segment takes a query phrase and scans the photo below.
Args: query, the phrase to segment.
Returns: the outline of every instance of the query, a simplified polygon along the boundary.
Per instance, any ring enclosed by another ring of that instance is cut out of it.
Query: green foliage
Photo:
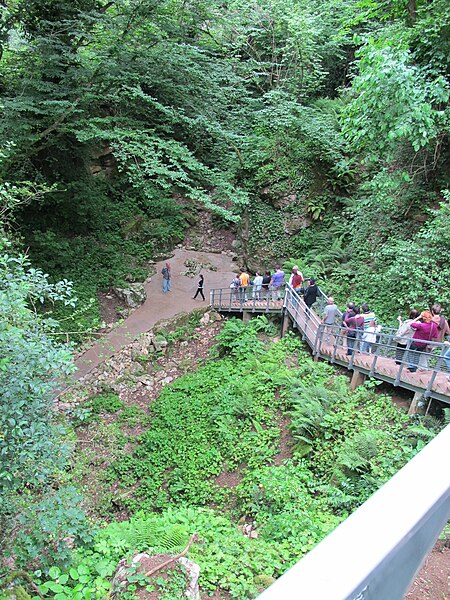
[[[131,455],[125,455],[113,462],[109,470],[111,478],[126,488],[133,487],[133,495],[126,495],[125,504],[130,507],[163,508],[168,502],[183,501],[199,505],[226,497],[226,489],[221,489],[211,481],[225,469],[234,472],[241,463],[255,464],[270,460],[276,453],[279,434],[277,426],[276,410],[279,404],[273,395],[287,369],[284,364],[285,356],[299,347],[289,341],[273,345],[263,354],[264,344],[256,336],[269,328],[267,319],[263,317],[245,323],[233,319],[226,323],[218,339],[218,349],[232,356],[209,362],[194,373],[188,374],[163,389],[159,397],[150,407],[151,427],[138,438],[138,445]],[[236,344],[236,330],[240,338]]]
[[[250,352],[260,355],[263,351],[263,344],[258,338],[258,333],[262,331],[273,334],[273,327],[265,316],[262,316],[252,320],[248,323],[237,319],[230,320],[217,336],[217,344],[214,350],[214,355],[225,356],[227,353],[236,358],[244,358],[248,356]]]
[[[343,117],[344,133],[349,137],[355,149],[375,152],[373,157],[378,160],[379,153],[397,147],[399,142],[408,141],[416,152],[437,136],[438,130],[437,126],[441,118],[440,106],[449,100],[449,87],[444,78],[435,78],[427,81],[427,73],[413,63],[411,54],[400,46],[394,49],[390,43],[384,48],[370,40],[359,52],[359,73],[353,83],[352,88],[355,98],[346,106]]]
[[[365,500],[400,468],[423,446],[412,439],[407,429],[408,418],[393,406],[391,400],[363,388],[351,394],[346,387],[346,382],[340,378],[335,379],[317,387],[317,394],[312,386],[310,402],[309,388],[295,383],[291,426],[295,437],[301,439],[295,454],[303,457],[308,451],[308,457],[323,485],[322,491],[327,502],[337,510],[354,509]]]
[[[111,413],[115,413],[124,407],[123,403],[117,394],[109,392],[106,392],[92,397],[87,403],[86,405],[93,413],[97,415],[106,412]]]
[[[27,510],[22,513],[19,518],[20,526],[14,542],[13,550],[17,566],[39,568],[45,570],[51,565],[67,566],[71,560],[72,552],[71,547],[75,545],[86,544],[92,541],[89,524],[80,506],[82,498],[72,486],[64,486],[35,505],[27,506]]]
[[[24,239],[34,265],[51,273],[51,278],[5,248],[0,263],[0,383],[2,387],[0,466],[4,534],[22,564],[35,564],[41,551],[43,567],[60,561],[46,576],[36,575],[43,594],[58,599],[107,598],[115,564],[136,546],[178,548],[194,530],[202,537],[190,553],[201,564],[204,589],[211,592],[219,585],[237,599],[254,595],[258,578],[276,577],[383,483],[433,436],[437,424],[410,421],[369,388],[352,394],[328,366],[314,364],[301,354],[299,341],[289,336],[276,344],[266,342],[273,329],[266,320],[230,321],[222,330],[211,361],[165,388],[146,414],[109,393],[93,397],[72,417],[94,431],[111,463],[105,474],[91,474],[102,502],[97,511],[158,509],[162,515],[146,513],[99,533],[92,547],[69,550],[65,540],[71,534],[78,545],[89,541],[90,532],[71,490],[65,499],[65,480],[104,466],[104,455],[80,451],[72,473],[63,474],[68,449],[50,406],[56,377],[69,372],[70,353],[53,342],[64,331],[87,331],[100,327],[98,290],[147,277],[147,260],[179,243],[198,204],[209,209],[222,221],[237,221],[245,209],[244,254],[268,268],[288,256],[340,300],[368,301],[382,318],[389,321],[400,307],[424,307],[437,299],[448,310],[449,162],[449,11],[445,0],[404,4],[400,1],[288,0],[212,2],[118,2],[17,0],[8,4],[0,18],[2,85],[0,218],[19,246]],[[256,521],[258,540],[248,540],[227,518],[206,510],[179,507],[183,503],[210,504]],[[274,467],[283,417],[292,437],[292,461]],[[170,343],[192,336],[195,320],[167,336]],[[126,595],[150,583],[130,571]],[[244,478],[237,490],[221,486],[220,474]],[[138,425],[141,434],[134,439],[121,430]],[[26,579],[20,582],[22,596],[29,592]],[[160,585],[162,596],[179,593]],[[73,292],[80,300],[74,311]]]
[[[72,303],[70,284],[66,280],[53,285],[48,282],[48,276],[31,267],[25,257],[9,255],[6,248],[0,260],[0,306],[2,317],[0,324],[0,363],[1,409],[0,426],[2,433],[0,440],[0,489],[2,493],[13,492],[44,484],[64,463],[68,448],[58,441],[62,430],[54,424],[52,412],[52,395],[57,384],[56,379],[72,371],[70,350],[54,343],[49,335],[57,323],[48,318],[40,318],[34,310],[35,305],[43,301]]]
[[[60,505],[61,515],[73,518],[71,530],[79,545],[70,556],[59,552],[60,562],[48,570],[48,576],[36,575],[41,592],[50,598],[105,598],[110,590],[110,579],[118,561],[141,551],[152,553],[181,552],[194,532],[200,540],[192,545],[188,555],[200,565],[202,590],[213,592],[219,586],[234,598],[252,597],[261,582],[278,576],[314,546],[346,516],[411,458],[441,426],[435,421],[415,418],[413,422],[396,408],[389,399],[368,388],[349,391],[347,378],[337,376],[326,363],[314,363],[295,336],[288,335],[276,344],[267,339],[267,319],[245,323],[239,321],[238,332],[244,347],[259,342],[263,351],[244,354],[234,346],[235,320],[224,323],[225,334],[217,341],[223,355],[212,357],[204,366],[168,385],[151,405],[151,427],[134,439],[131,452],[122,455],[113,439],[109,448],[113,461],[109,472],[115,491],[115,503],[135,513],[128,521],[114,522],[99,530],[89,545],[89,530],[80,514]],[[134,418],[136,412],[122,407],[114,394],[104,394],[87,400],[101,412],[118,410],[116,427]],[[142,588],[155,590],[158,584],[132,567],[128,574],[125,598]],[[279,451],[281,424],[287,421],[292,434],[291,459],[275,466],[274,458]],[[30,516],[40,533],[24,530],[34,545],[42,544],[46,533],[42,519]],[[250,540],[230,519],[230,514],[255,526],[259,537]],[[224,472],[238,481],[236,487],[220,488],[218,476]],[[218,512],[199,506],[214,503]],[[304,457],[303,443],[308,447],[308,463]],[[54,533],[48,548],[59,539]],[[182,585],[177,574],[173,586]],[[52,530],[59,532],[58,518]],[[159,591],[170,596],[168,587]]]
[[[170,343],[179,342],[177,341],[187,340],[195,337],[195,329],[199,326],[202,315],[200,312],[192,312],[189,317],[188,322],[184,325],[179,326],[177,329],[172,332],[169,332],[166,336],[167,341]]]
[[[338,524],[340,519],[333,515],[326,503],[326,499],[318,494],[316,478],[312,469],[301,461],[296,464],[288,460],[284,465],[266,467],[254,470],[241,483],[238,490],[239,507],[245,514],[253,517],[263,540],[273,540],[289,552],[289,556],[303,555],[313,547]]]
[[[309,453],[313,446],[314,441],[326,423],[326,415],[329,410],[331,404],[335,398],[335,393],[327,388],[322,384],[315,384],[298,383],[293,386],[290,391],[290,402],[292,406],[290,427],[295,444],[294,449],[299,456],[303,456]]]

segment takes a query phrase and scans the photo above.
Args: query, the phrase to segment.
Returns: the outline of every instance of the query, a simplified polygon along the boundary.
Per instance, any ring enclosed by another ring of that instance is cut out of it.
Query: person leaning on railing
[[[438,333],[437,326],[432,320],[432,315],[430,311],[423,311],[419,316],[411,322],[410,327],[414,330],[413,341],[410,346],[410,351],[408,357],[408,371],[413,372],[417,370],[420,354],[421,353],[426,351],[427,345],[432,339],[437,337]]]
[[[409,314],[408,318],[403,322],[401,315],[398,316],[399,326],[394,337],[394,341],[396,342],[395,361],[397,365],[400,365],[403,361],[404,356],[406,349],[408,341],[413,335],[413,331],[410,326],[413,321],[419,317],[419,313],[416,309],[412,309]]]

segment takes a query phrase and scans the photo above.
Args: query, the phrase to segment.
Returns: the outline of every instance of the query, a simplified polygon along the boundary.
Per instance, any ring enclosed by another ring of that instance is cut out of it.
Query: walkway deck
[[[244,303],[230,290],[211,290],[210,299],[211,306],[222,312],[236,312],[261,314],[270,313],[282,314],[292,322],[293,327],[297,329],[302,337],[309,345],[314,355],[361,373],[400,387],[423,394],[425,398],[432,398],[450,404],[450,382],[443,358],[444,353],[447,347],[438,343],[431,344],[433,350],[423,354],[428,366],[413,373],[408,371],[409,341],[402,361],[399,365],[395,360],[396,344],[393,339],[395,330],[384,327],[377,343],[372,345],[372,353],[362,353],[357,343],[353,356],[347,356],[345,330],[340,327],[334,327],[328,334],[318,315],[322,313],[326,296],[321,296],[314,309],[307,314],[307,308],[301,296],[294,291],[290,286],[286,287],[283,301],[272,300],[270,296],[260,300],[252,299],[251,290],[247,292],[250,298]]]

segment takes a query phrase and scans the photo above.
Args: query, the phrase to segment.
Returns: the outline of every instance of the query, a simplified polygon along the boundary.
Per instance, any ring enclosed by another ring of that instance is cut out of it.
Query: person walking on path
[[[205,298],[203,290],[204,288],[204,278],[203,274],[200,274],[199,276],[199,280],[197,290],[193,298],[194,299],[196,299],[199,293],[202,297],[203,301],[205,301]]]
[[[161,272],[163,276],[163,293],[166,293],[171,291],[171,285],[170,287],[171,279],[171,272],[170,263],[169,265],[168,261],[162,269]]]
[[[335,321],[338,309],[337,305],[334,303],[334,299],[331,295],[327,300],[327,306],[325,307],[322,322],[325,326],[325,340],[328,345],[331,341],[331,334]]]
[[[432,315],[430,311],[423,311],[420,315],[410,323],[410,327],[414,330],[413,341],[410,346],[410,351],[408,357],[408,372],[416,372],[419,361],[420,353],[425,352],[427,347],[427,343],[438,336],[438,330],[436,325],[432,320]]]

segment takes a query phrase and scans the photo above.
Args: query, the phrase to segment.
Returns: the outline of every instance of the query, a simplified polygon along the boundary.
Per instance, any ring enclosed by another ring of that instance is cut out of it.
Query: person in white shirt
[[[253,299],[259,301],[261,298],[261,292],[263,280],[263,278],[261,274],[257,272],[253,281]]]

